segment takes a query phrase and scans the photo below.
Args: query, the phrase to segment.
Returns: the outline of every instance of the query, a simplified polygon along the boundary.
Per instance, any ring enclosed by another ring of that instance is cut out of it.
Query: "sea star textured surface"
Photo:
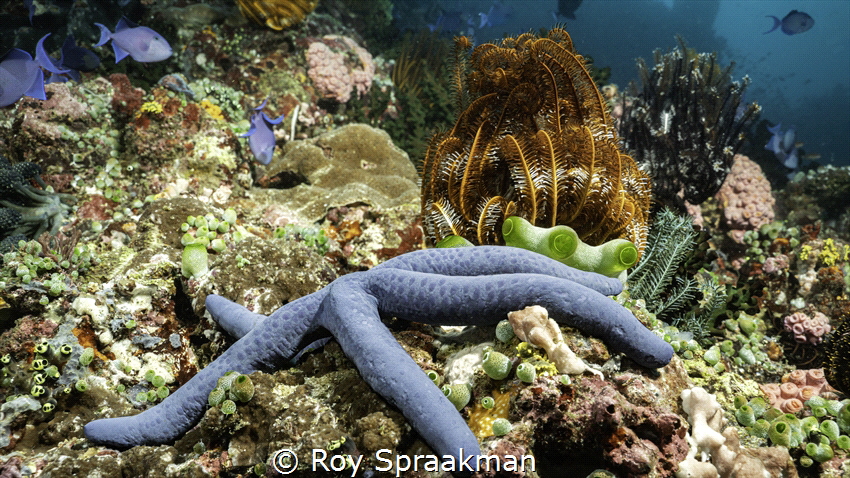
[[[219,378],[231,369],[243,374],[279,367],[314,341],[323,328],[331,333],[371,387],[403,412],[415,429],[439,455],[480,455],[479,443],[450,402],[413,361],[380,320],[383,316],[436,325],[489,325],[506,318],[508,312],[532,305],[543,305],[554,320],[600,338],[614,351],[622,352],[643,366],[654,368],[667,364],[674,353],[671,346],[641,324],[631,313],[606,296],[620,293],[621,282],[593,273],[578,271],[537,253],[505,246],[483,246],[450,249],[431,249],[407,253],[366,271],[343,276],[320,291],[284,305],[266,318],[219,296],[208,296],[206,306],[218,323],[239,340],[219,357],[161,403],[135,416],[95,420],[85,426],[85,435],[95,443],[121,448],[174,441],[198,422],[207,406],[207,397]]]

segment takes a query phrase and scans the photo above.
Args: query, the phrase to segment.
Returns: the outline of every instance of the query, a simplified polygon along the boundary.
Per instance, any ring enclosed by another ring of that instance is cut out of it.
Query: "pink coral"
[[[819,344],[822,340],[824,335],[831,331],[831,326],[827,317],[823,314],[819,312],[815,312],[814,316],[810,317],[803,312],[797,312],[784,318],[784,326],[785,330],[793,334],[795,339],[799,343],[807,343],[815,345]]]
[[[725,225],[733,230],[754,230],[765,224],[770,223],[774,218],[774,208],[775,201],[771,193],[770,184],[757,164],[745,156],[738,154],[734,156],[734,163],[723,185],[716,196],[723,207],[723,220]]]
[[[310,44],[307,51],[307,58],[309,66],[308,73],[318,92],[325,97],[334,99],[342,103],[346,102],[350,99],[352,90],[356,90],[359,97],[370,90],[375,71],[375,65],[370,53],[350,38],[339,35],[326,35],[320,40]]]
[[[771,406],[779,409],[786,413],[797,413],[802,409],[805,402],[816,395],[829,399],[835,398],[834,389],[826,382],[823,369],[797,369],[783,376],[780,384],[773,383],[763,384],[760,387],[770,402]]]

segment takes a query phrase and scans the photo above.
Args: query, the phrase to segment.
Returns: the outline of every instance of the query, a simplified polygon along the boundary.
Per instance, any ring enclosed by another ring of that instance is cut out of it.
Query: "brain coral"
[[[458,99],[458,119],[453,129],[432,138],[423,164],[422,209],[426,230],[431,239],[437,241],[451,234],[462,236],[477,244],[501,244],[501,224],[506,217],[517,214],[537,226],[567,225],[575,229],[584,242],[597,245],[613,238],[627,238],[642,250],[645,243],[647,218],[651,195],[649,179],[629,156],[619,150],[617,136],[604,99],[589,74],[585,60],[576,53],[569,35],[562,29],[554,28],[543,38],[528,33],[503,39],[501,44],[481,44],[467,56],[472,41],[462,36],[456,40],[456,66],[453,79]]]

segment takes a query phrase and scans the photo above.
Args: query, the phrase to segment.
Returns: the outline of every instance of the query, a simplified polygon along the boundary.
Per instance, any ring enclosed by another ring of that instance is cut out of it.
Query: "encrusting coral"
[[[466,58],[472,41],[464,36],[456,40],[456,65],[453,80],[458,100],[458,119],[453,129],[432,138],[423,164],[422,211],[426,232],[435,243],[449,235],[458,235],[478,244],[501,244],[501,224],[507,216],[520,216],[536,226],[549,227],[561,224],[573,227],[584,242],[596,245],[618,237],[629,240],[641,251],[645,245],[650,197],[650,181],[630,157],[619,151],[617,136],[605,101],[593,81],[584,58],[577,54],[566,31],[555,27],[543,38],[529,33],[503,39],[500,44],[481,44]]]

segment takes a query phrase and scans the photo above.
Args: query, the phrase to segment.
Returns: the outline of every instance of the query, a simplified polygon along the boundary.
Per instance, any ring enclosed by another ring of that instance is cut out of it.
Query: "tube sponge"
[[[560,225],[549,228],[537,227],[517,215],[506,218],[501,229],[506,245],[534,251],[540,253],[577,269],[594,272],[610,277],[616,277],[637,262],[639,254],[634,244],[624,239],[614,239],[597,246],[591,246],[582,242],[575,231],[568,226]]]

